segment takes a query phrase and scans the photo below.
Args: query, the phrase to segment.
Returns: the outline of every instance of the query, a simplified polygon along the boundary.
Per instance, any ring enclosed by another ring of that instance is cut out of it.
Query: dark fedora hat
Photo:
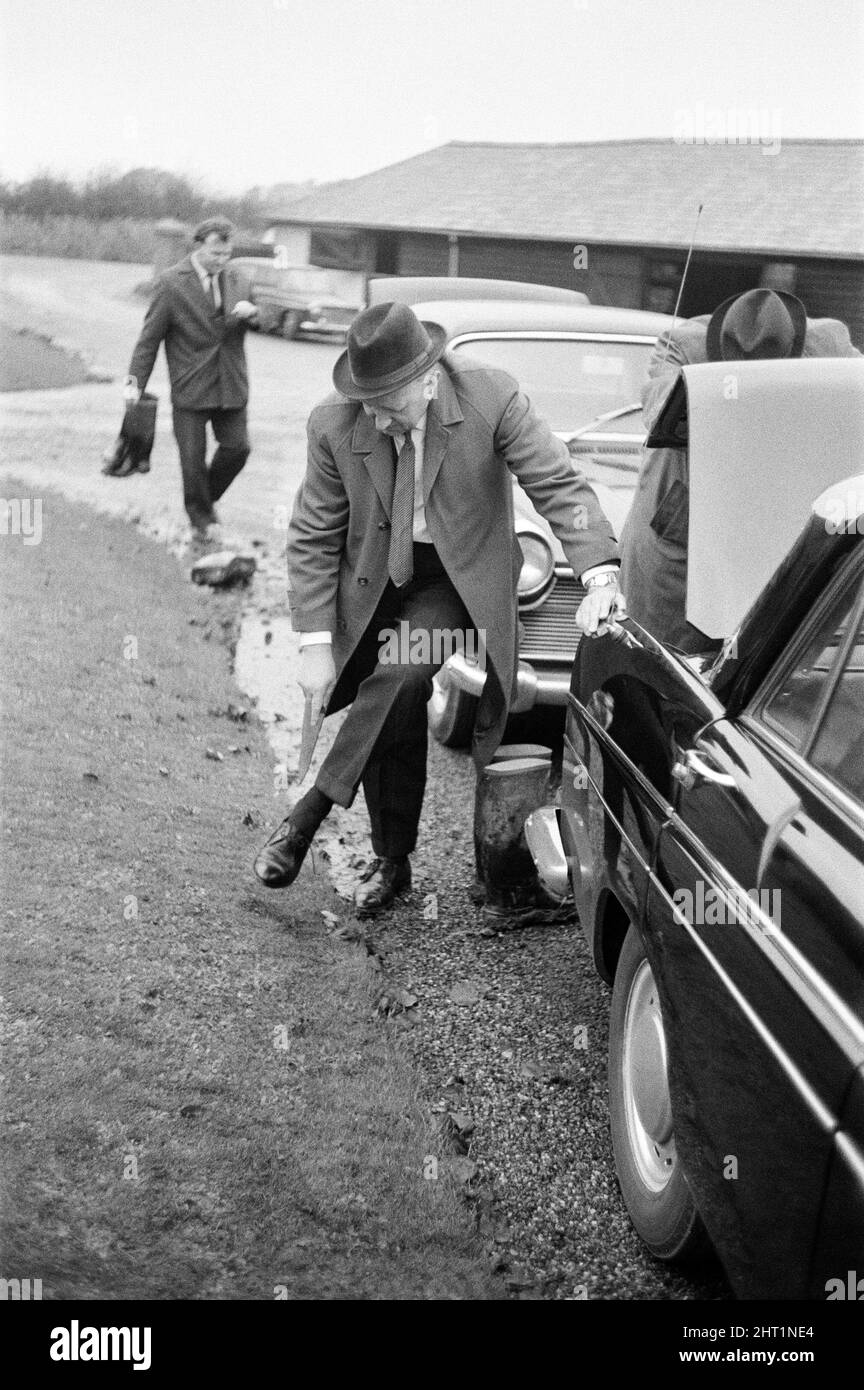
[[[731,297],[719,305],[712,314],[707,330],[706,349],[709,361],[800,357],[803,351],[807,323],[805,306],[797,297],[787,292],[765,288],[757,288]]]
[[[420,321],[408,305],[400,302],[384,302],[369,307],[358,314],[349,326],[346,351],[337,360],[333,372],[333,383],[341,394],[353,400],[370,399],[396,390],[424,373],[443,353],[446,343],[446,330],[438,324]]]

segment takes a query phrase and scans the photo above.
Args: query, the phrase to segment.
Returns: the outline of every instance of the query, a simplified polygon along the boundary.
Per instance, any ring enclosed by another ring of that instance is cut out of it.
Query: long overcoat
[[[513,474],[559,539],[576,574],[618,556],[614,535],[595,495],[568,453],[508,373],[445,353],[436,397],[429,402],[423,460],[423,493],[428,533],[484,644],[487,676],[475,726],[473,753],[478,766],[488,762],[501,739],[517,671],[517,582],[523,558],[514,535]],[[296,496],[288,537],[289,599],[295,631],[331,631],[338,682],[327,713],[349,704],[356,694],[338,677],[370,622],[387,583],[394,465],[391,439],[377,431],[360,404],[333,393],[314,409],[308,421],[308,468]]]
[[[160,344],[164,341],[173,406],[185,409],[236,409],[247,405],[249,391],[244,345],[247,323],[229,316],[238,300],[250,298],[251,288],[248,272],[229,264],[219,278],[222,289],[222,311],[218,311],[203,285],[189,256],[159,276],[129,367],[129,374],[136,378],[139,389],[144,390],[156,360]]]

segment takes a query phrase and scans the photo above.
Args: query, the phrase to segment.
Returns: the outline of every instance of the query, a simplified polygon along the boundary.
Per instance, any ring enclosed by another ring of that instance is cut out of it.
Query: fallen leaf
[[[205,1107],[203,1104],[195,1103],[189,1103],[180,1107],[180,1115],[185,1118],[192,1118],[197,1116],[204,1111]]]
[[[164,767],[158,767],[159,774],[165,777],[169,776],[169,772],[168,768]]]
[[[223,754],[217,750],[208,747],[205,751],[205,757],[210,760],[219,761],[223,761],[224,759]]]
[[[321,915],[325,923],[330,927],[336,927],[339,923],[339,919],[337,915],[331,911],[327,910],[321,910]]]
[[[488,992],[488,988],[474,981],[461,981],[450,987],[449,996],[451,1002],[461,1005],[468,1005],[477,1003]]]
[[[86,780],[96,781],[100,780],[98,774],[92,771],[85,771],[83,774],[83,778]]]
[[[462,1157],[447,1159],[447,1168],[456,1180],[463,1184],[469,1183],[477,1175],[478,1169],[476,1164],[469,1159]]]
[[[474,1132],[476,1126],[474,1120],[467,1112],[461,1111],[450,1112],[449,1118],[462,1137],[466,1137]]]

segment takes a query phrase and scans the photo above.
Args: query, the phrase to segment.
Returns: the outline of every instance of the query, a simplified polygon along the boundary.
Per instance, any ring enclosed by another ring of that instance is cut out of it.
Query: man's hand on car
[[[616,582],[594,587],[589,585],[576,614],[576,624],[578,632],[584,636],[599,637],[607,635],[610,631],[610,625],[604,620],[620,616],[624,611],[624,600]]]

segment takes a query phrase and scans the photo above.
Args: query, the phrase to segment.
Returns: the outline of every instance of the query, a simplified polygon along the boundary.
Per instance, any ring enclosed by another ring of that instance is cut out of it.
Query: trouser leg
[[[208,412],[174,407],[173,412],[173,428],[178,447],[183,481],[184,504],[192,525],[199,528],[206,527],[213,518],[212,499],[206,463],[206,424]]]
[[[425,788],[427,745],[426,704],[430,694],[432,677],[452,650],[450,634],[461,632],[466,642],[471,620],[432,546],[415,546],[415,577],[401,592],[389,584],[353,659],[357,694],[315,781],[320,790],[337,804],[350,805],[362,780],[369,811],[375,853],[396,858],[414,848]],[[381,632],[395,634],[390,643]]]
[[[383,728],[363,772],[362,784],[369,814],[372,845],[376,856],[394,858],[406,856],[414,850],[423,803],[427,771],[427,704],[432,688],[432,675],[424,672],[400,682]]]
[[[250,447],[247,430],[245,408],[231,410],[219,410],[211,413],[211,423],[218,446],[209,468],[209,485],[213,503],[222,496],[246,463],[250,453]]]

